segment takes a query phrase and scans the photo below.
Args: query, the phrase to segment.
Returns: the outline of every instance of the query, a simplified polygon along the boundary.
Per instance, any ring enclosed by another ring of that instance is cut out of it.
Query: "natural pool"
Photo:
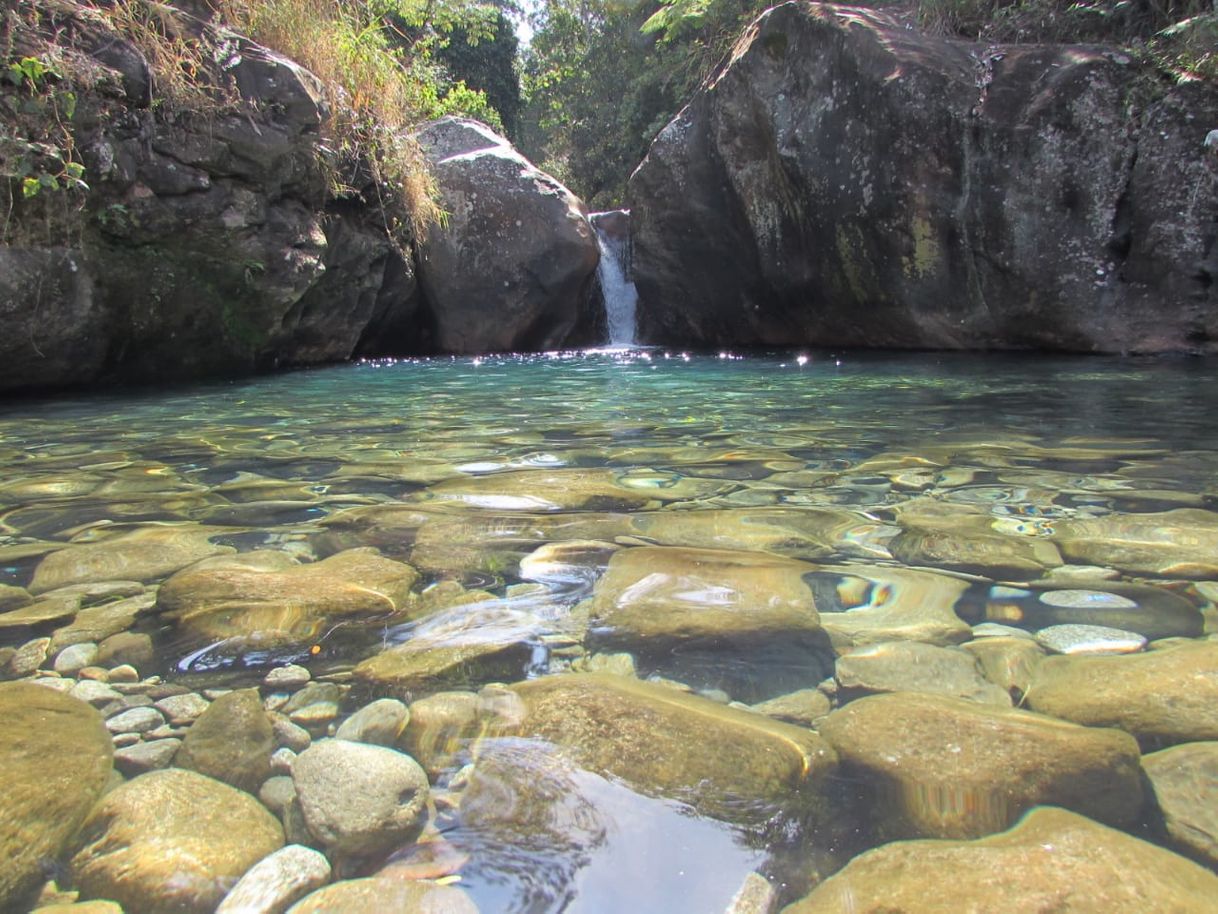
[[[803,353],[745,356],[637,350],[364,364],[192,388],[12,402],[0,409],[0,675],[48,687],[0,686],[7,799],[0,801],[0,909],[30,910],[39,885],[123,903],[126,912],[212,911],[241,875],[285,840],[324,851],[259,866],[220,910],[276,911],[330,880],[293,911],[748,912],[778,910],[822,884],[797,910],[1206,910],[1218,890],[1218,609],[1218,412],[1212,408],[1218,367],[1207,360]]]

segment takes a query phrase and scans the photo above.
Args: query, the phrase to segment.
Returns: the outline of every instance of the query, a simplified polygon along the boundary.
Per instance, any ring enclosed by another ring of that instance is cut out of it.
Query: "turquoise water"
[[[694,638],[616,620],[643,581],[692,574],[687,590],[661,588],[656,613],[712,606],[742,607],[782,588],[792,567],[822,614],[844,616],[914,587],[891,571],[917,570],[928,600],[942,600],[964,627],[949,642],[969,641],[968,625],[1004,621],[1033,634],[1048,621],[1133,625],[1146,637],[1203,638],[1214,627],[1209,565],[1167,543],[1133,559],[1092,544],[1091,524],[1152,518],[1175,511],[1206,536],[1218,488],[1218,415],[1212,406],[1218,367],[1202,360],[788,352],[768,355],[639,350],[368,363],[164,391],[138,390],[9,402],[0,409],[0,583],[34,590],[40,566],[64,546],[100,545],[148,529],[199,538],[229,554],[273,550],[308,564],[360,547],[417,570],[411,600],[431,599],[429,612],[302,610],[287,597],[276,627],[240,614],[197,626],[159,603],[127,626],[151,637],[156,656],[138,672],[195,689],[256,684],[268,668],[292,660],[346,688],[339,718],[381,693],[410,700],[615,663],[722,703],[754,704],[818,685],[836,708],[855,696],[833,686],[841,634],[772,638],[729,626]],[[762,817],[717,813],[628,769],[591,765],[547,767],[561,753],[513,748],[502,748],[525,783],[557,785],[541,798],[514,795],[518,783],[503,775],[522,817],[441,805],[434,824],[462,862],[450,872],[484,911],[719,911],[755,870],[788,902],[880,838],[853,808],[859,785],[843,777],[829,790],[834,816],[814,820],[767,799]],[[380,687],[351,672],[359,661],[410,643],[505,647],[410,687]],[[433,789],[459,797],[481,755],[472,735],[432,772]],[[124,554],[73,572],[58,583],[104,583],[134,573]],[[696,577],[706,548],[746,555],[722,580]],[[0,646],[17,647],[68,622],[0,627]],[[1039,601],[1052,590],[1090,593],[1091,615],[1047,608],[1079,598]],[[147,595],[178,569],[159,566],[136,577]],[[1123,592],[1145,611],[1121,615]],[[638,549],[636,580],[622,556]],[[354,872],[373,873],[382,861],[362,861]]]

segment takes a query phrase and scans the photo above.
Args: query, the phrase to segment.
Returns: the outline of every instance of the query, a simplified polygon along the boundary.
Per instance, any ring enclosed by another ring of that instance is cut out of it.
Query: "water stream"
[[[66,642],[146,635],[152,650],[137,671],[179,691],[258,686],[268,670],[293,660],[341,692],[330,718],[309,724],[317,741],[371,698],[438,699],[483,715],[468,729],[416,732],[428,715],[417,705],[403,745],[426,762],[438,803],[431,841],[345,865],[350,875],[411,869],[450,876],[486,912],[720,912],[751,877],[788,903],[888,835],[883,824],[901,805],[871,807],[857,774],[829,776],[815,805],[771,768],[829,712],[883,686],[847,684],[842,660],[882,611],[913,614],[873,640],[904,644],[925,640],[956,657],[998,622],[1026,641],[1049,625],[1079,620],[1198,645],[1214,630],[1218,543],[1218,412],[1211,408],[1218,367],[1200,360],[792,352],[748,355],[634,351],[384,361],[179,389],[9,402],[0,407],[0,582],[42,599],[62,586],[89,585],[85,608],[142,599],[133,612],[75,618],[70,610],[38,623],[0,612],[0,648],[20,648],[45,635]],[[587,670],[601,691],[571,699],[527,690]],[[422,674],[367,675],[375,657],[416,648]],[[1024,700],[1020,684],[991,673],[975,687],[1001,706]],[[919,802],[975,811],[980,806],[926,788]],[[234,559],[278,577],[262,591]],[[747,722],[786,727],[773,745]],[[1127,819],[1124,830],[1159,843],[1166,839]],[[631,341],[626,324],[611,320],[615,345]],[[766,718],[763,702],[786,698],[794,703]]]
[[[603,299],[608,330],[608,346],[628,348],[636,344],[636,320],[637,292],[630,276],[630,239],[624,226],[628,224],[628,214],[625,210],[612,213],[593,214],[592,223],[596,230],[600,257],[597,275]],[[603,217],[620,217],[615,219]]]

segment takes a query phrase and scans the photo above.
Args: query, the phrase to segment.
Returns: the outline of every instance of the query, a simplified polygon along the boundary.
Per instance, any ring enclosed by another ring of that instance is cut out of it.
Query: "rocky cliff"
[[[730,59],[658,138],[630,182],[635,271],[643,339],[687,345],[828,345],[912,348],[1038,348],[1083,351],[1212,351],[1218,348],[1218,248],[1218,159],[1202,144],[1218,124],[1218,93],[1199,84],[1170,86],[1120,53],[1096,47],[986,46],[923,36],[877,10],[788,2],[763,14],[739,41]]]
[[[334,156],[323,139],[331,102],[310,72],[239,35],[166,7],[172,28],[201,39],[210,56],[212,97],[191,105],[168,104],[145,54],[94,10],[63,0],[40,0],[30,18],[8,20],[0,106],[9,129],[0,131],[0,174],[7,182],[6,216],[0,241],[0,391],[108,381],[224,376],[273,367],[337,361],[363,353],[380,355],[557,346],[578,328],[596,263],[596,246],[580,205],[559,183],[532,168],[497,136],[494,144],[518,159],[516,173],[438,174],[442,204],[463,195],[477,212],[509,183],[513,191],[496,205],[493,229],[458,212],[432,238],[448,243],[447,278],[426,269],[422,286],[416,279],[417,239],[389,232],[368,170],[349,165],[336,192]],[[549,268],[531,287],[503,289],[516,281],[520,266],[484,262],[481,252],[521,237]],[[456,320],[464,338],[445,330]]]

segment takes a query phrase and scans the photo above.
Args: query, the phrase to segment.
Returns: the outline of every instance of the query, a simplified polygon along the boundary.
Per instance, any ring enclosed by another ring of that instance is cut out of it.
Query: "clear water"
[[[889,547],[911,502],[952,506],[1015,539],[1052,538],[1055,523],[1211,506],[1218,495],[1218,412],[1212,408],[1218,365],[1198,360],[942,355],[866,355],[815,352],[744,356],[637,350],[370,363],[167,391],[133,391],[10,402],[0,408],[0,582],[26,587],[47,551],[65,542],[90,543],[153,524],[206,525],[212,540],[239,550],[280,549],[305,562],[363,545],[420,568],[416,592],[441,585],[483,591],[485,599],[412,622],[370,613],[275,643],[199,637],[152,613],[134,623],[153,636],[159,655],[153,673],[195,688],[258,681],[266,668],[292,658],[340,682],[357,662],[391,645],[423,637],[526,644],[509,681],[561,671],[597,652],[631,652],[640,675],[679,681],[720,701],[755,702],[816,684],[833,672],[833,657],[717,642],[709,653],[614,639],[614,632],[571,624],[604,572],[607,554],[570,564],[527,564],[537,548],[569,539],[595,540],[609,549],[706,546],[670,524],[677,515],[783,510],[797,513],[785,538],[745,524],[716,545],[815,563],[810,579],[822,611],[850,609],[840,584],[846,569],[900,567]],[[753,870],[767,875],[787,901],[874,841],[851,810],[854,784],[835,785],[835,819],[808,830],[777,808],[763,826],[722,819],[609,772],[547,767],[534,748],[519,751],[515,770],[538,766],[533,785],[554,782],[542,813],[516,820],[502,809],[480,819],[442,810],[437,824],[464,861],[460,883],[486,911],[720,911]],[[957,610],[970,623],[983,621],[995,587],[1019,587],[1038,575],[988,567],[983,552],[976,564],[918,562],[922,570],[968,585]],[[1140,582],[1185,598],[1202,615],[1213,611],[1204,589],[1153,573],[1117,569],[1116,583]],[[406,529],[334,524],[348,513],[396,505],[420,512]],[[506,679],[472,665],[464,681],[415,690],[412,696]],[[457,791],[468,747],[434,780]],[[849,527],[826,548],[817,517]],[[38,632],[0,629],[0,645],[18,645]]]

